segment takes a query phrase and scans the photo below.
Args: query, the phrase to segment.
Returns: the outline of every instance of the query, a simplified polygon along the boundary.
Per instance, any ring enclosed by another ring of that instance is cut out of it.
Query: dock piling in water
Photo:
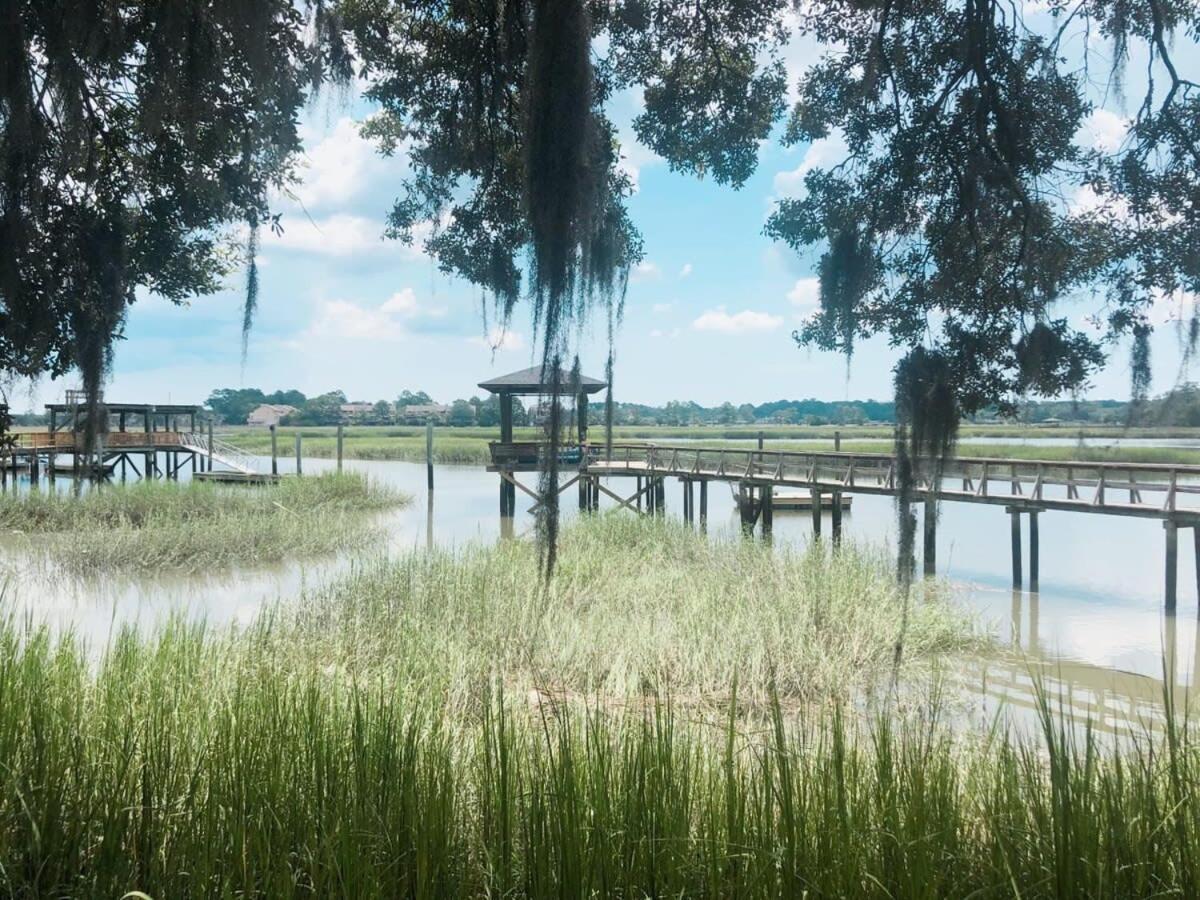
[[[1039,510],[1029,510],[1029,591],[1036,593],[1039,589],[1039,558],[1040,554],[1039,539],[1039,524],[1038,520]]]
[[[302,475],[302,439],[301,435],[298,431],[295,436],[295,470],[297,475]]]
[[[1020,509],[1015,507],[1009,507],[1011,526],[1012,579],[1014,589],[1021,589],[1023,578]]]
[[[427,489],[431,492],[434,488],[433,447],[433,422],[430,420],[426,422],[426,454],[427,476]],[[510,503],[510,509],[515,508],[515,488],[511,494]],[[502,481],[502,493],[504,493],[504,487]]]
[[[340,423],[337,427],[336,438],[336,469],[339,474],[343,471],[344,430],[344,426]]]
[[[269,426],[271,442],[271,475],[278,475],[278,457],[277,434],[277,426],[273,424]]]
[[[923,518],[923,573],[927,578],[936,575],[936,533],[937,517],[936,500],[931,496],[927,496],[924,501]]]
[[[842,536],[842,506],[843,500],[841,491],[834,491],[831,495],[832,504],[831,507],[831,538],[834,546],[840,545]]]
[[[1174,521],[1166,520],[1164,524],[1166,542],[1165,565],[1165,605],[1167,612],[1171,613],[1175,611],[1177,603],[1177,569],[1178,547],[1178,526]]]

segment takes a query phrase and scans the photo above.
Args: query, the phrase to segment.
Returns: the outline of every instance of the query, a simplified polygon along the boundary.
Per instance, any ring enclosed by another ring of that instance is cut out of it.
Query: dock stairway
[[[213,462],[219,463],[232,470],[247,475],[259,474],[256,458],[233,445],[215,438],[211,439],[199,432],[184,432],[179,435],[182,446],[206,456]]]

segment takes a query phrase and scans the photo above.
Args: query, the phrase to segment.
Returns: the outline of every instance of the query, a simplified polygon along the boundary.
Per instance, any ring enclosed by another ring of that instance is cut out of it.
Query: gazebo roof
[[[543,374],[550,375],[548,371],[544,373],[542,366],[538,365],[481,382],[477,386],[493,394],[533,395],[549,394],[552,389],[551,379],[543,379]],[[573,380],[571,372],[559,372],[560,390],[564,393],[577,393],[594,394],[604,389],[608,386],[605,381],[580,374],[578,384]]]

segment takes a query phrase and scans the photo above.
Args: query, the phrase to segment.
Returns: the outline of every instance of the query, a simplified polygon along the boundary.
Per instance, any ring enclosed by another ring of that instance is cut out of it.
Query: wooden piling
[[[821,533],[821,503],[822,495],[820,489],[814,488],[811,491],[811,511],[813,531],[813,535],[819,537]]]
[[[764,539],[771,539],[773,531],[773,488],[769,485],[764,485],[760,487],[761,498],[760,499],[761,509],[760,513],[761,519],[761,532]]]
[[[1039,524],[1038,519],[1040,510],[1030,510],[1029,515],[1029,590],[1036,593],[1039,589],[1039,559],[1040,555],[1039,538]]]
[[[936,525],[937,519],[936,500],[931,496],[927,496],[924,501],[923,518],[923,573],[927,578],[936,575]]]
[[[207,470],[209,472],[213,471],[214,462],[213,455],[215,447],[214,440],[214,426],[211,418],[207,424],[208,449]]]
[[[835,452],[840,452],[841,448],[841,437],[840,430],[834,430],[834,448]]]
[[[343,469],[344,433],[344,425],[338,424],[336,434],[336,472],[341,473]]]
[[[700,480],[699,489],[699,522],[701,531],[706,531],[707,523],[707,490],[708,480]],[[1197,542],[1200,543],[1200,528],[1197,531]],[[1200,580],[1200,567],[1198,567],[1198,580]]]
[[[1200,525],[1193,527],[1195,575],[1198,601],[1200,599]],[[1196,653],[1200,657],[1200,634],[1196,642]],[[1200,674],[1200,667],[1194,671],[1194,677]]]
[[[842,534],[842,495],[840,491],[834,491],[831,495],[831,535],[832,541],[835,546],[840,545]]]
[[[298,431],[295,435],[295,470],[297,476],[302,475],[302,440],[301,435]]]
[[[752,521],[750,508],[751,506],[751,499],[748,493],[746,482],[738,482],[738,506],[741,525],[744,533],[748,533],[748,527]]]
[[[433,447],[433,423],[430,419],[426,424],[426,456],[427,478],[427,489],[431,491],[434,489]]]
[[[1010,508],[1011,547],[1012,563],[1012,584],[1015,589],[1021,588],[1023,573],[1021,539],[1021,524],[1020,519],[1021,511],[1017,508]]]
[[[1166,539],[1165,570],[1165,607],[1168,612],[1174,612],[1177,604],[1177,574],[1178,540],[1177,535],[1178,527],[1175,522],[1169,520],[1163,522]]]
[[[278,458],[277,435],[277,426],[273,424],[269,426],[271,442],[271,469],[272,475],[278,475]]]

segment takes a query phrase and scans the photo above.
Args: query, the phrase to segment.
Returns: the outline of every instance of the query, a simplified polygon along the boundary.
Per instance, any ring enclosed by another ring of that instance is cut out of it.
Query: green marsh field
[[[1121,438],[1200,440],[1200,429],[1147,429],[992,426],[963,426],[956,452],[961,456],[985,456],[1056,461],[1072,460],[1200,465],[1200,448],[1104,444]],[[725,445],[743,446],[763,432],[766,449],[833,450],[835,428],[822,426],[728,427],[660,427],[622,426],[614,428],[613,440],[665,444],[680,440],[716,448]],[[345,428],[344,451],[345,458],[420,462],[427,456],[424,427],[352,426]],[[439,464],[484,465],[489,459],[488,441],[498,440],[497,428],[439,426],[435,428],[434,461]],[[336,456],[336,429],[331,427],[280,427],[276,438],[281,457],[292,454],[295,434],[301,434],[304,455],[327,459]],[[838,429],[844,452],[889,452],[892,430],[885,426],[850,426]],[[228,441],[251,453],[270,454],[270,435],[266,429],[237,428],[227,434]],[[533,428],[517,428],[515,440],[536,440],[540,432]],[[593,427],[592,438],[597,441],[603,440],[603,428]],[[1035,443],[1040,439],[1054,439],[1056,444]],[[1029,443],[1008,443],[1015,440],[1033,441]]]

